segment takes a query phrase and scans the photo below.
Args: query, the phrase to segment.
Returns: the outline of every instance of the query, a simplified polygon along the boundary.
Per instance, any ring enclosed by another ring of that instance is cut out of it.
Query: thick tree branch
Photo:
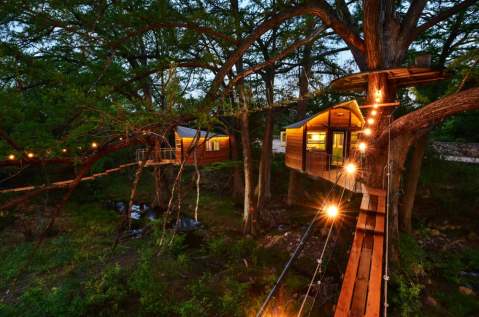
[[[333,10],[326,1],[322,0],[309,4],[295,7],[287,9],[259,25],[250,35],[243,39],[241,43],[238,47],[229,57],[215,77],[205,98],[203,104],[207,106],[215,100],[215,96],[225,77],[231,69],[251,46],[256,41],[265,33],[287,20],[298,16],[311,15],[319,17],[322,21],[324,25],[330,27],[348,44],[363,52],[365,51],[365,46],[363,40],[342,21],[338,18]]]
[[[426,22],[416,28],[414,32],[412,32],[414,36],[413,40],[433,26],[447,19],[453,15],[466,8],[476,3],[478,0],[466,0],[448,9],[445,9],[436,14]]]
[[[443,98],[433,102],[413,112],[406,114],[393,122],[390,128],[391,138],[395,138],[399,135],[412,131],[429,129],[440,123],[446,118],[459,113],[470,110],[479,109],[479,87],[475,87]],[[379,148],[385,145],[388,139],[388,129],[385,129],[377,140],[374,145]]]

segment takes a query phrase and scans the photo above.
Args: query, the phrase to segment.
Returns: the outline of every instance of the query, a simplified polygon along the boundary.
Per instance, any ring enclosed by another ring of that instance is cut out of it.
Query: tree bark
[[[255,234],[256,224],[256,218],[255,209],[253,205],[253,190],[252,167],[252,159],[251,146],[249,138],[249,115],[247,110],[246,101],[242,101],[245,103],[244,108],[240,115],[241,123],[241,134],[243,154],[244,180],[244,202],[243,225],[243,233],[248,234]]]
[[[268,107],[270,108],[266,112],[265,130],[264,131],[259,170],[258,185],[258,193],[256,209],[259,213],[263,209],[264,205],[271,197],[271,188],[270,184],[271,176],[272,152],[273,126],[273,111],[272,107],[273,103],[274,74],[270,74],[265,80],[266,86]]]
[[[244,191],[244,186],[242,178],[241,167],[239,164],[235,165],[233,171],[233,190],[232,194],[234,200],[239,202],[243,199]],[[231,156],[232,160],[236,162],[241,160],[240,153],[239,144],[237,140],[237,136],[233,133],[231,133],[231,139],[230,137],[231,143],[230,142],[231,150]]]
[[[411,233],[412,229],[412,212],[418,183],[421,170],[422,163],[425,151],[427,144],[428,136],[429,135],[425,134],[418,139],[414,147],[411,159],[407,170],[407,174],[405,178],[405,190],[404,195],[402,198],[402,203],[400,207],[400,228],[406,232]]]

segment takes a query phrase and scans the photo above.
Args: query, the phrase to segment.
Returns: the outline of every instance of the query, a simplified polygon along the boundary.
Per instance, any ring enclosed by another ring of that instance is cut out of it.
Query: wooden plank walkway
[[[365,316],[370,317],[379,316],[381,305],[383,258],[383,246],[384,242],[386,191],[379,189],[374,189],[361,185],[363,196],[362,200],[354,238],[351,249],[348,262],[344,276],[342,286],[335,313],[335,317],[339,317],[350,316],[354,317]]]

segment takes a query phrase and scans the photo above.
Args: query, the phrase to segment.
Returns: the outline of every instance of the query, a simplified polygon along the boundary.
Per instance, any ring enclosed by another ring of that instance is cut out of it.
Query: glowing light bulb
[[[368,124],[372,125],[375,121],[373,118],[368,118],[367,121]]]
[[[363,129],[365,130],[363,131],[366,136],[370,136],[372,134],[372,130],[369,128],[365,128],[367,129]]]
[[[372,110],[371,113],[372,116],[376,116],[377,114],[377,110]]]
[[[15,159],[15,155],[14,154],[10,154],[8,157],[9,160],[14,160]]]
[[[123,137],[120,137],[119,140],[122,141],[123,141]]]
[[[30,152],[28,153],[27,154],[28,159],[29,158],[33,158],[34,157],[34,153]]]
[[[329,204],[325,209],[325,211],[328,217],[330,218],[334,218],[339,214],[339,210],[337,206],[333,204]]]
[[[92,142],[91,145],[91,147],[95,149],[96,147],[97,149],[98,145],[96,142]]]
[[[361,142],[358,147],[360,151],[360,152],[364,153],[366,151],[367,147],[366,143],[365,142]]]
[[[349,174],[353,174],[357,171],[357,167],[356,164],[355,164],[351,162],[352,163],[347,163],[344,168],[345,172]]]
[[[67,151],[66,147],[65,149],[64,147],[62,150],[63,153],[66,153]]]
[[[379,107],[378,104],[373,104],[373,108],[376,109]]]

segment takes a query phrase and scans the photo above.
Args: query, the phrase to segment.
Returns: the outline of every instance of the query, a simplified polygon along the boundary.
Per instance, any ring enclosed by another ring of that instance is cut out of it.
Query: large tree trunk
[[[405,231],[410,233],[412,230],[412,212],[418,183],[421,170],[422,163],[425,151],[427,144],[428,135],[426,134],[419,138],[415,144],[408,168],[406,178],[404,195],[402,199],[402,203],[400,207],[400,228]]]
[[[249,138],[249,116],[246,105],[244,108],[240,115],[241,119],[241,126],[243,155],[244,177],[244,202],[243,225],[243,232],[246,234],[255,234],[256,219],[255,210],[253,203],[253,190],[252,167],[252,159],[251,146]]]
[[[243,198],[244,192],[244,187],[241,170],[241,166],[239,164],[234,166],[233,170],[233,174],[232,183],[233,181],[232,191],[233,199],[239,203]],[[236,162],[241,160],[240,153],[240,149],[236,134],[231,134],[231,144],[230,142],[231,150],[231,156],[232,160]]]
[[[257,210],[259,212],[263,209],[264,205],[271,197],[271,189],[270,185],[271,175],[272,151],[273,127],[273,111],[272,107],[273,103],[273,94],[274,84],[272,76],[268,76],[265,81],[266,85],[268,108],[269,108],[266,112],[266,117],[260,162],[259,170],[258,185]]]

